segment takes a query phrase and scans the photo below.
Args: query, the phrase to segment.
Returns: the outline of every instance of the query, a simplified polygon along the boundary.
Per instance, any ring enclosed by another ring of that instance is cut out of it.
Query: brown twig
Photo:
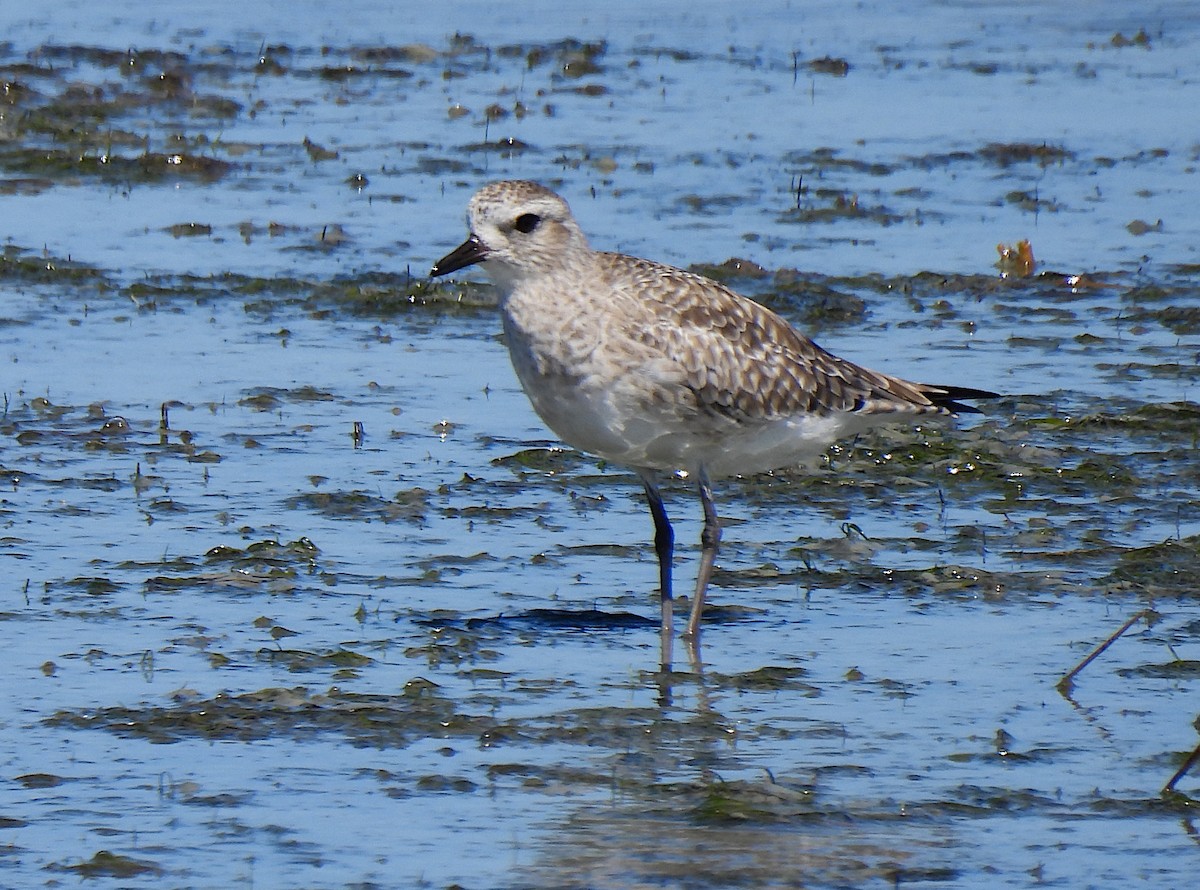
[[[1184,777],[1189,771],[1200,759],[1200,745],[1199,743],[1180,767],[1162,789],[1162,794],[1166,795],[1174,792],[1174,787],[1178,781]]]
[[[1100,644],[1058,682],[1056,689],[1065,697],[1069,698],[1073,687],[1074,678],[1088,665],[1101,654],[1135,624],[1138,620],[1145,619],[1149,622],[1155,614],[1152,609],[1146,609],[1135,614],[1126,621],[1112,634]]]

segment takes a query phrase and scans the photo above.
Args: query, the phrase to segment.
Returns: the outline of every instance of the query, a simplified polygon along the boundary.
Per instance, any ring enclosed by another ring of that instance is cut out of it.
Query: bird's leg
[[[670,671],[672,658],[673,620],[672,585],[671,581],[674,535],[653,471],[647,470],[640,472],[655,527],[655,548],[659,564],[660,589],[662,621],[661,628],[661,666],[664,671]]]
[[[715,509],[710,482],[702,466],[697,473],[698,488],[705,518],[705,522],[701,536],[702,551],[696,586],[685,636],[695,646],[699,638],[700,624],[707,587],[711,577],[721,537],[721,525]]]

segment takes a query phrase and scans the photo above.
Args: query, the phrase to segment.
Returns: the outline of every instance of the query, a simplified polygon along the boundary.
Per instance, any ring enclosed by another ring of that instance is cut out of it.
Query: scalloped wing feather
[[[674,361],[700,409],[744,422],[775,420],[802,413],[911,414],[952,414],[951,410],[938,404],[939,395],[944,400],[949,390],[920,385],[867,369],[828,353],[771,310],[711,280],[689,272],[621,254],[599,254],[614,284],[622,281],[644,301],[653,300],[656,308],[646,312],[646,324],[631,327],[640,342]]]

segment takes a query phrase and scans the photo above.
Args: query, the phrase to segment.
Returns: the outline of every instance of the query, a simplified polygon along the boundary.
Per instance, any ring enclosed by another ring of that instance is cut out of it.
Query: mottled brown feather
[[[627,280],[646,301],[654,301],[650,324],[630,327],[631,334],[662,355],[674,357],[685,373],[686,384],[701,409],[741,421],[767,421],[801,413],[855,412],[870,415],[897,413],[953,413],[934,400],[941,391],[870,370],[828,353],[769,309],[709,279],[682,270],[623,254],[601,253],[597,257],[605,271],[615,279]]]

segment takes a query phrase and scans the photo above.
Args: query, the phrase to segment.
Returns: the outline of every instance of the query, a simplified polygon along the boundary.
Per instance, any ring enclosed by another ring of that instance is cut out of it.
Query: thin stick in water
[[[1065,697],[1069,697],[1073,684],[1074,678],[1088,665],[1101,654],[1135,624],[1139,619],[1145,619],[1149,623],[1156,614],[1152,609],[1146,609],[1135,614],[1126,621],[1112,634],[1100,644],[1058,682],[1056,689]]]

